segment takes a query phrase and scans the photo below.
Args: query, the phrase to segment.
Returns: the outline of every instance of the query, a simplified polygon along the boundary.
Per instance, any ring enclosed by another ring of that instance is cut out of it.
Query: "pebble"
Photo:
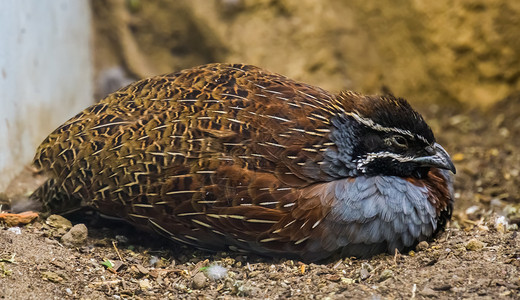
[[[149,260],[149,261],[150,266],[154,266],[161,260],[156,256],[154,256],[152,255]]]
[[[137,264],[135,265],[138,271],[143,275],[147,275],[149,273],[149,269],[148,269],[140,264]]]
[[[477,251],[481,250],[484,246],[483,242],[480,241],[474,238],[475,239],[471,239],[465,246],[468,251]]]
[[[2,213],[0,216],[0,221],[9,227],[23,225],[31,223],[34,219],[38,217],[38,214],[33,212],[23,212],[21,213],[16,214],[8,213]],[[0,210],[1,212],[1,207],[2,205],[0,203]]]
[[[126,265],[121,261],[119,260],[111,260],[113,266],[112,267],[113,270],[118,271]]]
[[[18,235],[22,234],[22,231],[20,227],[11,227],[6,231],[11,232]]]
[[[195,289],[200,289],[204,288],[207,284],[207,279],[203,272],[198,272],[193,278],[192,287]]]
[[[373,269],[373,268],[370,264],[366,263],[363,263],[361,268],[359,269],[359,273],[361,280],[365,280],[371,276],[371,274],[370,274]]]
[[[423,296],[428,297],[436,297],[438,296],[434,290],[428,287],[426,287],[419,293]]]
[[[56,239],[45,238],[44,241],[45,243],[53,245],[59,245],[59,241],[55,240]]]
[[[394,275],[393,271],[389,269],[386,269],[382,271],[379,278],[379,282],[382,282],[386,280],[394,277]]]
[[[241,296],[250,297],[261,293],[262,291],[260,288],[256,287],[253,286],[246,282],[245,282],[239,286],[237,290],[237,296]]]
[[[63,217],[59,215],[50,215],[45,222],[48,225],[55,228],[62,228],[68,230],[72,228],[72,224],[70,221]]]
[[[63,281],[63,278],[56,273],[54,272],[47,271],[41,273],[42,278],[50,281],[55,283],[59,283],[59,282]]]
[[[341,279],[342,278],[338,275],[336,274],[329,274],[325,276],[326,279],[333,282],[339,282]]]
[[[144,291],[152,289],[152,285],[150,281],[147,279],[141,279],[143,280],[139,280],[139,282],[138,282],[141,289],[141,290],[145,290]]]
[[[429,246],[428,242],[424,241],[421,241],[421,242],[417,244],[416,249],[416,251],[423,251],[429,248]]]
[[[79,246],[83,245],[86,241],[88,233],[88,231],[87,227],[83,224],[77,224],[69,230],[66,234],[62,236],[61,240],[64,245],[69,246]]]
[[[494,222],[494,226],[497,231],[501,233],[506,233],[508,229],[508,225],[509,225],[507,220],[504,216],[500,216],[500,217],[495,218]]]

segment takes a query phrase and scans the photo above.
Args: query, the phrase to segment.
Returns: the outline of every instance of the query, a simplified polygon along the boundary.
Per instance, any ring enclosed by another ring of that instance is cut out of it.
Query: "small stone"
[[[386,269],[382,271],[379,278],[379,282],[382,282],[386,280],[394,277],[394,275],[393,271],[389,269]]]
[[[246,282],[244,282],[238,287],[237,292],[237,296],[242,297],[250,297],[257,294],[261,293],[261,289],[260,289],[257,287],[252,286]]]
[[[22,234],[22,231],[20,227],[9,227],[7,231],[18,235]]]
[[[366,263],[363,263],[361,268],[359,270],[360,279],[363,280],[369,279],[368,278],[372,275],[370,274],[373,269],[373,268],[370,264]]]
[[[484,246],[484,244],[480,241],[476,239],[471,239],[465,246],[468,251],[477,251],[481,250]]]
[[[113,266],[112,267],[113,270],[118,271],[124,267],[125,266],[124,262],[123,262],[119,260],[113,260],[111,261]]]
[[[428,287],[426,287],[419,293],[423,296],[428,297],[437,297],[437,296],[436,292],[432,289]]]
[[[429,246],[428,242],[424,241],[421,241],[421,242],[417,244],[416,249],[416,251],[423,251],[429,248]]]
[[[333,282],[339,282],[341,279],[342,278],[338,275],[336,274],[329,274],[325,276],[326,279]]]
[[[87,227],[83,224],[77,224],[68,231],[61,239],[62,243],[67,246],[79,246],[83,245],[86,241],[88,233],[88,231]]]
[[[200,289],[204,288],[207,284],[207,279],[203,272],[198,272],[193,278],[192,287],[195,289]]]
[[[63,281],[63,278],[56,273],[55,272],[45,271],[47,272],[42,272],[41,275],[44,280],[47,280],[55,283],[59,283],[59,282]]]
[[[31,223],[32,221],[38,217],[38,214],[33,212],[24,212],[17,214],[9,213],[5,213],[5,212],[0,214],[0,222],[5,223],[8,227],[19,226]],[[1,204],[0,207],[1,209]]]
[[[154,266],[158,263],[160,259],[156,256],[154,256],[152,255],[149,260],[149,264],[150,266]]]
[[[72,228],[72,223],[67,219],[59,215],[50,215],[45,222],[48,225],[55,228],[62,228],[68,230]]]
[[[140,264],[137,264],[135,265],[138,271],[143,275],[147,275],[149,272],[149,270],[145,267]]]
[[[497,217],[494,222],[494,226],[497,231],[501,233],[506,233],[507,231],[507,226],[509,225],[507,219],[503,216],[499,216],[501,217]]]
[[[54,245],[60,243],[57,241],[49,238],[45,238],[44,241],[44,242],[48,244],[52,244]]]
[[[451,290],[452,292],[456,294],[460,293],[464,293],[466,290],[466,288],[464,287],[453,287]]]
[[[138,282],[141,289],[142,290],[144,291],[149,290],[153,288],[151,282],[147,279],[141,279],[143,280],[139,280],[139,282]]]

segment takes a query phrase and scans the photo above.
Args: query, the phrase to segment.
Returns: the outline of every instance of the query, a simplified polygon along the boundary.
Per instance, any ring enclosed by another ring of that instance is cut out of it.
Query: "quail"
[[[251,65],[235,64],[210,64],[170,74],[139,80],[115,92],[76,115],[49,135],[38,148],[33,164],[50,178],[30,196],[40,201],[44,212],[64,213],[88,206],[107,216],[123,219],[139,228],[155,231],[172,240],[204,249],[244,251],[269,256],[295,257],[308,261],[318,261],[335,255],[365,257],[384,252],[403,251],[431,237],[444,228],[451,216],[453,201],[453,176],[455,168],[447,152],[437,143],[431,130],[422,117],[403,99],[392,96],[367,96],[346,90],[336,95],[317,87],[296,81]]]

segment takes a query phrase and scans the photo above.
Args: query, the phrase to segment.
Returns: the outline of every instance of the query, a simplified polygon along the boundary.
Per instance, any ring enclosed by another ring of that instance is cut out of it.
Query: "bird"
[[[310,261],[322,261],[335,256],[365,258],[381,253],[402,252],[442,231],[451,217],[453,205],[453,179],[456,169],[446,150],[437,143],[430,127],[406,100],[390,95],[365,95],[351,91],[335,93],[251,65],[214,63],[140,80],[118,90],[76,115],[52,132],[39,146],[33,162],[49,179],[30,196],[40,202],[42,212],[62,214],[88,207],[103,215],[124,220],[138,228],[156,232],[175,242],[211,251],[228,250],[274,257],[287,257]]]

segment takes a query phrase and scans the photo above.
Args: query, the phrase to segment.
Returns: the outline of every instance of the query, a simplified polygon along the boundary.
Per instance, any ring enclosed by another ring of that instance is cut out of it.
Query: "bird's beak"
[[[437,143],[436,142],[430,150],[431,154],[430,156],[419,157],[412,160],[422,166],[437,167],[437,168],[449,170],[455,174],[456,173],[456,169],[448,153],[442,146]]]

